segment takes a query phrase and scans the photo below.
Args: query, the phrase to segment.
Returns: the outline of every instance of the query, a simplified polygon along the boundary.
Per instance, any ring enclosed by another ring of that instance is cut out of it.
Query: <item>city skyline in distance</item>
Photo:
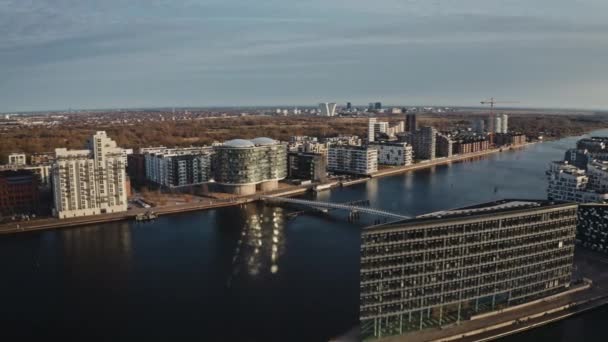
[[[507,4],[497,1],[468,0],[460,3],[385,0],[372,4],[365,1],[314,1],[306,3],[267,1],[253,3],[237,0],[223,2],[191,1],[179,4],[135,2],[126,7],[116,0],[93,5],[65,0],[32,3],[10,0],[0,10],[0,36],[1,112],[45,110],[67,108],[138,108],[182,106],[250,106],[289,103],[314,103],[346,100],[357,104],[379,99],[384,103],[430,103],[440,106],[468,106],[490,95],[519,101],[527,107],[601,109],[606,107],[603,98],[608,88],[608,81],[602,77],[608,70],[602,58],[608,53],[608,28],[602,15],[608,8],[608,4],[600,0],[572,3],[541,0],[532,3]]]

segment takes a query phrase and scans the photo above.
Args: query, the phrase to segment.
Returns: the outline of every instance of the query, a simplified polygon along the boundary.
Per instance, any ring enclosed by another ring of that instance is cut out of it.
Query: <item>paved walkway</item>
[[[192,202],[162,206],[150,208],[134,208],[125,212],[104,214],[91,216],[61,219],[53,218],[44,218],[27,221],[18,221],[0,224],[0,234],[11,234],[24,232],[72,227],[109,222],[134,219],[137,215],[151,211],[158,215],[165,215],[193,211],[206,210],[243,204],[257,200],[260,195],[273,196],[289,196],[303,193],[307,190],[307,186],[285,186],[275,190],[248,196],[235,196],[224,199],[219,199],[195,198]]]

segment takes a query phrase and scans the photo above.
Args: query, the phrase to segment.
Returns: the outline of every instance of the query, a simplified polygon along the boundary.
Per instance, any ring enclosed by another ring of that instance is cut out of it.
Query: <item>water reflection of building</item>
[[[237,244],[233,258],[233,276],[246,274],[253,277],[268,274],[276,274],[279,270],[278,261],[284,250],[284,238],[285,214],[282,208],[276,207],[264,207],[253,205],[249,205],[242,208],[245,215],[245,223],[240,233],[240,237]]]
[[[121,222],[110,227],[90,226],[74,229],[67,229],[60,232],[63,243],[63,260],[70,268],[75,277],[92,279],[105,282],[110,280],[114,284],[121,281],[127,282],[132,260],[131,228],[127,222]],[[103,272],[108,269],[112,271]],[[113,279],[106,278],[113,277]]]

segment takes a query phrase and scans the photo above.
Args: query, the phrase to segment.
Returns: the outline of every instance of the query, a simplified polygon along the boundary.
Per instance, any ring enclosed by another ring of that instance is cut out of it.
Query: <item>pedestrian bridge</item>
[[[260,199],[267,202],[295,204],[319,209],[332,209],[345,210],[350,212],[363,213],[390,218],[396,220],[410,219],[413,217],[363,206],[359,206],[348,203],[344,204],[327,202],[298,199],[282,197],[260,196]]]

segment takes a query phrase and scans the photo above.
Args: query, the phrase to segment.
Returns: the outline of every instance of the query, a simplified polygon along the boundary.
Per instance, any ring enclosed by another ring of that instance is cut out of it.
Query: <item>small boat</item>
[[[153,220],[157,218],[157,214],[151,211],[147,211],[146,213],[141,213],[136,215],[135,219],[139,222],[144,221],[149,221]]]

